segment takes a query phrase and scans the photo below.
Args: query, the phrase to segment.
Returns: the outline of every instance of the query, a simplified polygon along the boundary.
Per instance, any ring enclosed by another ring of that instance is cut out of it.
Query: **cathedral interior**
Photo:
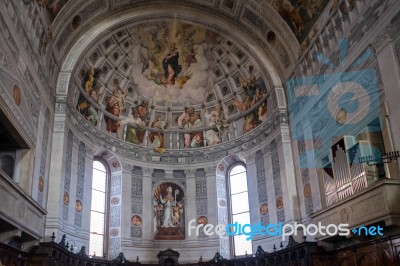
[[[400,119],[400,2],[396,0],[28,0],[0,0],[0,265],[202,265],[262,266],[267,265],[400,265]]]

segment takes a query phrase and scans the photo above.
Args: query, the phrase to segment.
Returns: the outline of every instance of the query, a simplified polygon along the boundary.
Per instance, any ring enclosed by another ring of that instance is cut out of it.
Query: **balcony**
[[[365,225],[377,223],[383,221],[385,226],[400,225],[400,192],[400,180],[396,179],[383,179],[374,183],[360,191],[337,202],[325,208],[320,210],[315,213],[311,214],[312,222],[315,223],[320,222],[324,225],[333,224],[349,224],[350,229]],[[316,235],[316,240],[323,240],[330,236]]]

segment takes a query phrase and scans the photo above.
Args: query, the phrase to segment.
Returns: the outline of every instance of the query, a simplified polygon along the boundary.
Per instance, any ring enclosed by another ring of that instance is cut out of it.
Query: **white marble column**
[[[52,138],[52,147],[50,157],[51,159],[49,173],[50,182],[49,180],[48,198],[53,200],[47,201],[47,209],[48,213],[46,219],[45,236],[44,240],[49,242],[50,237],[53,232],[57,233],[57,230],[61,223],[62,211],[62,203],[61,196],[63,193],[64,168],[63,163],[64,161],[66,141],[65,126],[65,122],[66,118],[65,114],[56,114],[54,120],[54,128]]]
[[[184,211],[185,209],[185,217],[186,237],[187,240],[193,240],[197,239],[197,237],[194,230],[191,231],[191,236],[188,235],[188,226],[187,226],[191,219],[192,220],[196,220],[195,226],[196,224],[197,226],[197,218],[196,197],[196,185],[195,174],[194,170],[185,170],[186,178],[186,186],[185,203],[186,205]]]
[[[152,222],[144,223],[143,226],[143,236],[142,236],[144,240],[153,240],[154,238],[154,227],[153,229],[154,222],[153,224],[154,219],[153,196],[152,176],[151,175],[153,171],[153,169],[147,168],[143,168],[143,221],[150,221]]]

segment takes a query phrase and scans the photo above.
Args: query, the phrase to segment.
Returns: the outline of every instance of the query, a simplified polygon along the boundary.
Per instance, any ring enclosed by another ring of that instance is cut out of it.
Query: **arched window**
[[[96,254],[96,256],[102,257],[104,253],[106,253],[106,224],[107,199],[108,177],[109,174],[105,166],[102,162],[98,161],[93,161],[93,173],[92,188],[91,205],[90,228],[89,251],[90,255]]]
[[[249,200],[248,195],[247,177],[245,165],[238,164],[233,166],[228,173],[228,183],[229,199],[228,199],[230,210],[229,221],[232,225],[236,223],[242,227],[246,224],[250,224]],[[247,254],[252,254],[252,243],[251,239],[247,240],[248,236],[241,234],[237,234],[231,237],[231,245],[234,256],[241,256]]]

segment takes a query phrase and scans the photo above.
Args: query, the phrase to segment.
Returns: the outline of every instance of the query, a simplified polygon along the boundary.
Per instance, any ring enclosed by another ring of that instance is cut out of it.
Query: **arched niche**
[[[153,191],[154,223],[154,240],[181,240],[185,239],[185,210],[186,206],[185,199],[185,190],[181,185],[175,182],[169,182],[162,181],[155,184]]]

